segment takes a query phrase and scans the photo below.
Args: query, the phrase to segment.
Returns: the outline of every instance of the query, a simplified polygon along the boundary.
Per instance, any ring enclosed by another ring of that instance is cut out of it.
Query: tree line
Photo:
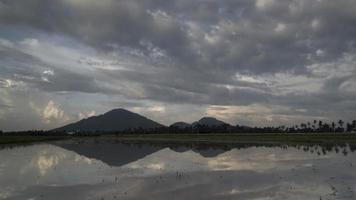
[[[52,131],[34,130],[15,132],[4,132],[0,130],[0,135],[15,135],[13,134],[22,135],[65,135],[72,134],[85,136],[89,136],[105,134],[184,134],[201,134],[224,133],[226,134],[231,133],[247,133],[245,134],[254,133],[324,133],[356,133],[356,120],[346,123],[342,120],[338,120],[337,122],[330,122],[330,123],[319,120],[315,120],[313,121],[291,126],[275,126],[259,127],[239,126],[241,125],[232,126],[228,124],[224,124],[216,126],[212,126],[201,124],[196,124],[182,128],[180,127],[162,127],[149,129],[139,128],[133,128],[127,129],[120,131],[106,131],[104,132],[99,130],[85,131],[81,130],[71,131]]]
[[[190,133],[188,132],[195,133],[351,133],[356,132],[356,119],[349,123],[345,123],[343,120],[339,120],[336,122],[332,122],[330,123],[319,120],[315,120],[313,121],[291,126],[275,126],[259,127],[239,126],[241,125],[232,126],[228,124],[224,124],[219,126],[212,126],[197,124],[197,125],[184,128],[174,127],[168,127],[170,133]]]

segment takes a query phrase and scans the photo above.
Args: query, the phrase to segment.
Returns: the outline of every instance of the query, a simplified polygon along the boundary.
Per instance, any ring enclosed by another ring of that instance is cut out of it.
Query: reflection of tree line
[[[326,155],[329,153],[342,153],[343,155],[347,155],[356,151],[356,145],[342,144],[327,144],[329,143],[321,144],[277,144],[269,143],[265,144],[257,143],[245,143],[241,144],[231,143],[220,143],[198,142],[162,142],[132,141],[118,141],[118,143],[126,145],[130,147],[135,147],[142,148],[153,147],[161,149],[168,148],[179,153],[191,150],[205,157],[207,151],[216,152],[217,156],[218,155],[231,150],[236,149],[240,150],[249,148],[254,147],[274,148],[278,148],[286,150],[289,148],[294,148],[306,152],[319,155]]]
[[[83,140],[82,142],[69,144],[63,143],[56,144],[65,149],[76,152],[77,154],[82,155],[88,158],[93,158],[101,161],[111,166],[122,166],[134,162],[147,156],[155,153],[163,149],[168,148],[178,153],[183,153],[188,151],[192,151],[199,154],[204,157],[212,158],[231,150],[236,149],[240,150],[254,147],[277,148],[287,150],[288,148],[292,148],[320,156],[330,153],[336,153],[345,155],[345,156],[356,151],[356,146],[352,146],[345,144],[323,144],[319,145],[307,144],[299,145],[301,144],[269,144],[247,143],[243,144],[215,143],[189,142],[182,143],[180,142],[156,142],[134,141],[106,140],[97,139],[92,140]]]
[[[67,142],[56,142],[55,145],[91,159],[99,160],[111,166],[122,166],[134,162],[147,156],[155,153],[163,149],[168,148],[178,153],[183,153],[187,151],[192,151],[199,154],[204,157],[212,158],[229,151],[236,149],[241,150],[253,147],[276,148],[288,150],[288,148],[292,148],[320,156],[332,153],[341,154],[346,156],[350,153],[354,153],[356,150],[356,146],[345,144],[269,144],[247,143],[242,144],[228,143],[213,143],[191,142],[187,143],[175,142],[155,142],[133,141],[127,141],[95,139],[84,140],[81,139]],[[4,146],[0,146],[0,150],[5,149],[19,148],[20,145],[6,145]],[[31,145],[21,145],[20,147],[25,147]]]

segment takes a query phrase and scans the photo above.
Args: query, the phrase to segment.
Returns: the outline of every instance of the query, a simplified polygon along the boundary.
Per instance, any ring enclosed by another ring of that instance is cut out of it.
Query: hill
[[[227,123],[224,122],[212,117],[204,117],[202,118],[198,121],[193,123],[192,125],[194,126],[198,125],[211,126],[219,126],[227,124]]]
[[[175,122],[177,123],[172,123],[174,124],[170,125],[170,127],[175,128],[185,129],[186,128],[191,127],[191,125],[187,123],[183,122]]]
[[[164,127],[164,126],[156,122],[138,114],[129,111],[124,109],[114,109],[102,115],[96,116],[81,120],[75,123],[70,124],[53,130],[54,131],[90,131],[88,132],[95,131],[121,131],[129,129],[136,129],[140,128],[145,129],[151,129],[155,128]]]

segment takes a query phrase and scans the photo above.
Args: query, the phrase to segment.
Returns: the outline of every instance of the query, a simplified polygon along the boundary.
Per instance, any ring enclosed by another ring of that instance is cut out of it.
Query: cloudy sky
[[[176,121],[192,122],[203,116],[215,116],[232,124],[253,125],[265,125],[292,124],[314,119],[327,121],[341,119],[348,121],[356,118],[356,2],[352,0],[144,0],[0,0],[0,130],[47,129],[55,127],[119,107],[137,112],[166,125]]]

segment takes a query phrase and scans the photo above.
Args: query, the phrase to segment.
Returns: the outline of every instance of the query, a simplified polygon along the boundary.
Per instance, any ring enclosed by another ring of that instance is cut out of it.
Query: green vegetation
[[[42,142],[49,141],[60,140],[68,138],[69,137],[61,136],[29,136],[17,135],[11,136],[8,135],[4,136],[0,136],[0,144],[22,144],[27,143]]]

